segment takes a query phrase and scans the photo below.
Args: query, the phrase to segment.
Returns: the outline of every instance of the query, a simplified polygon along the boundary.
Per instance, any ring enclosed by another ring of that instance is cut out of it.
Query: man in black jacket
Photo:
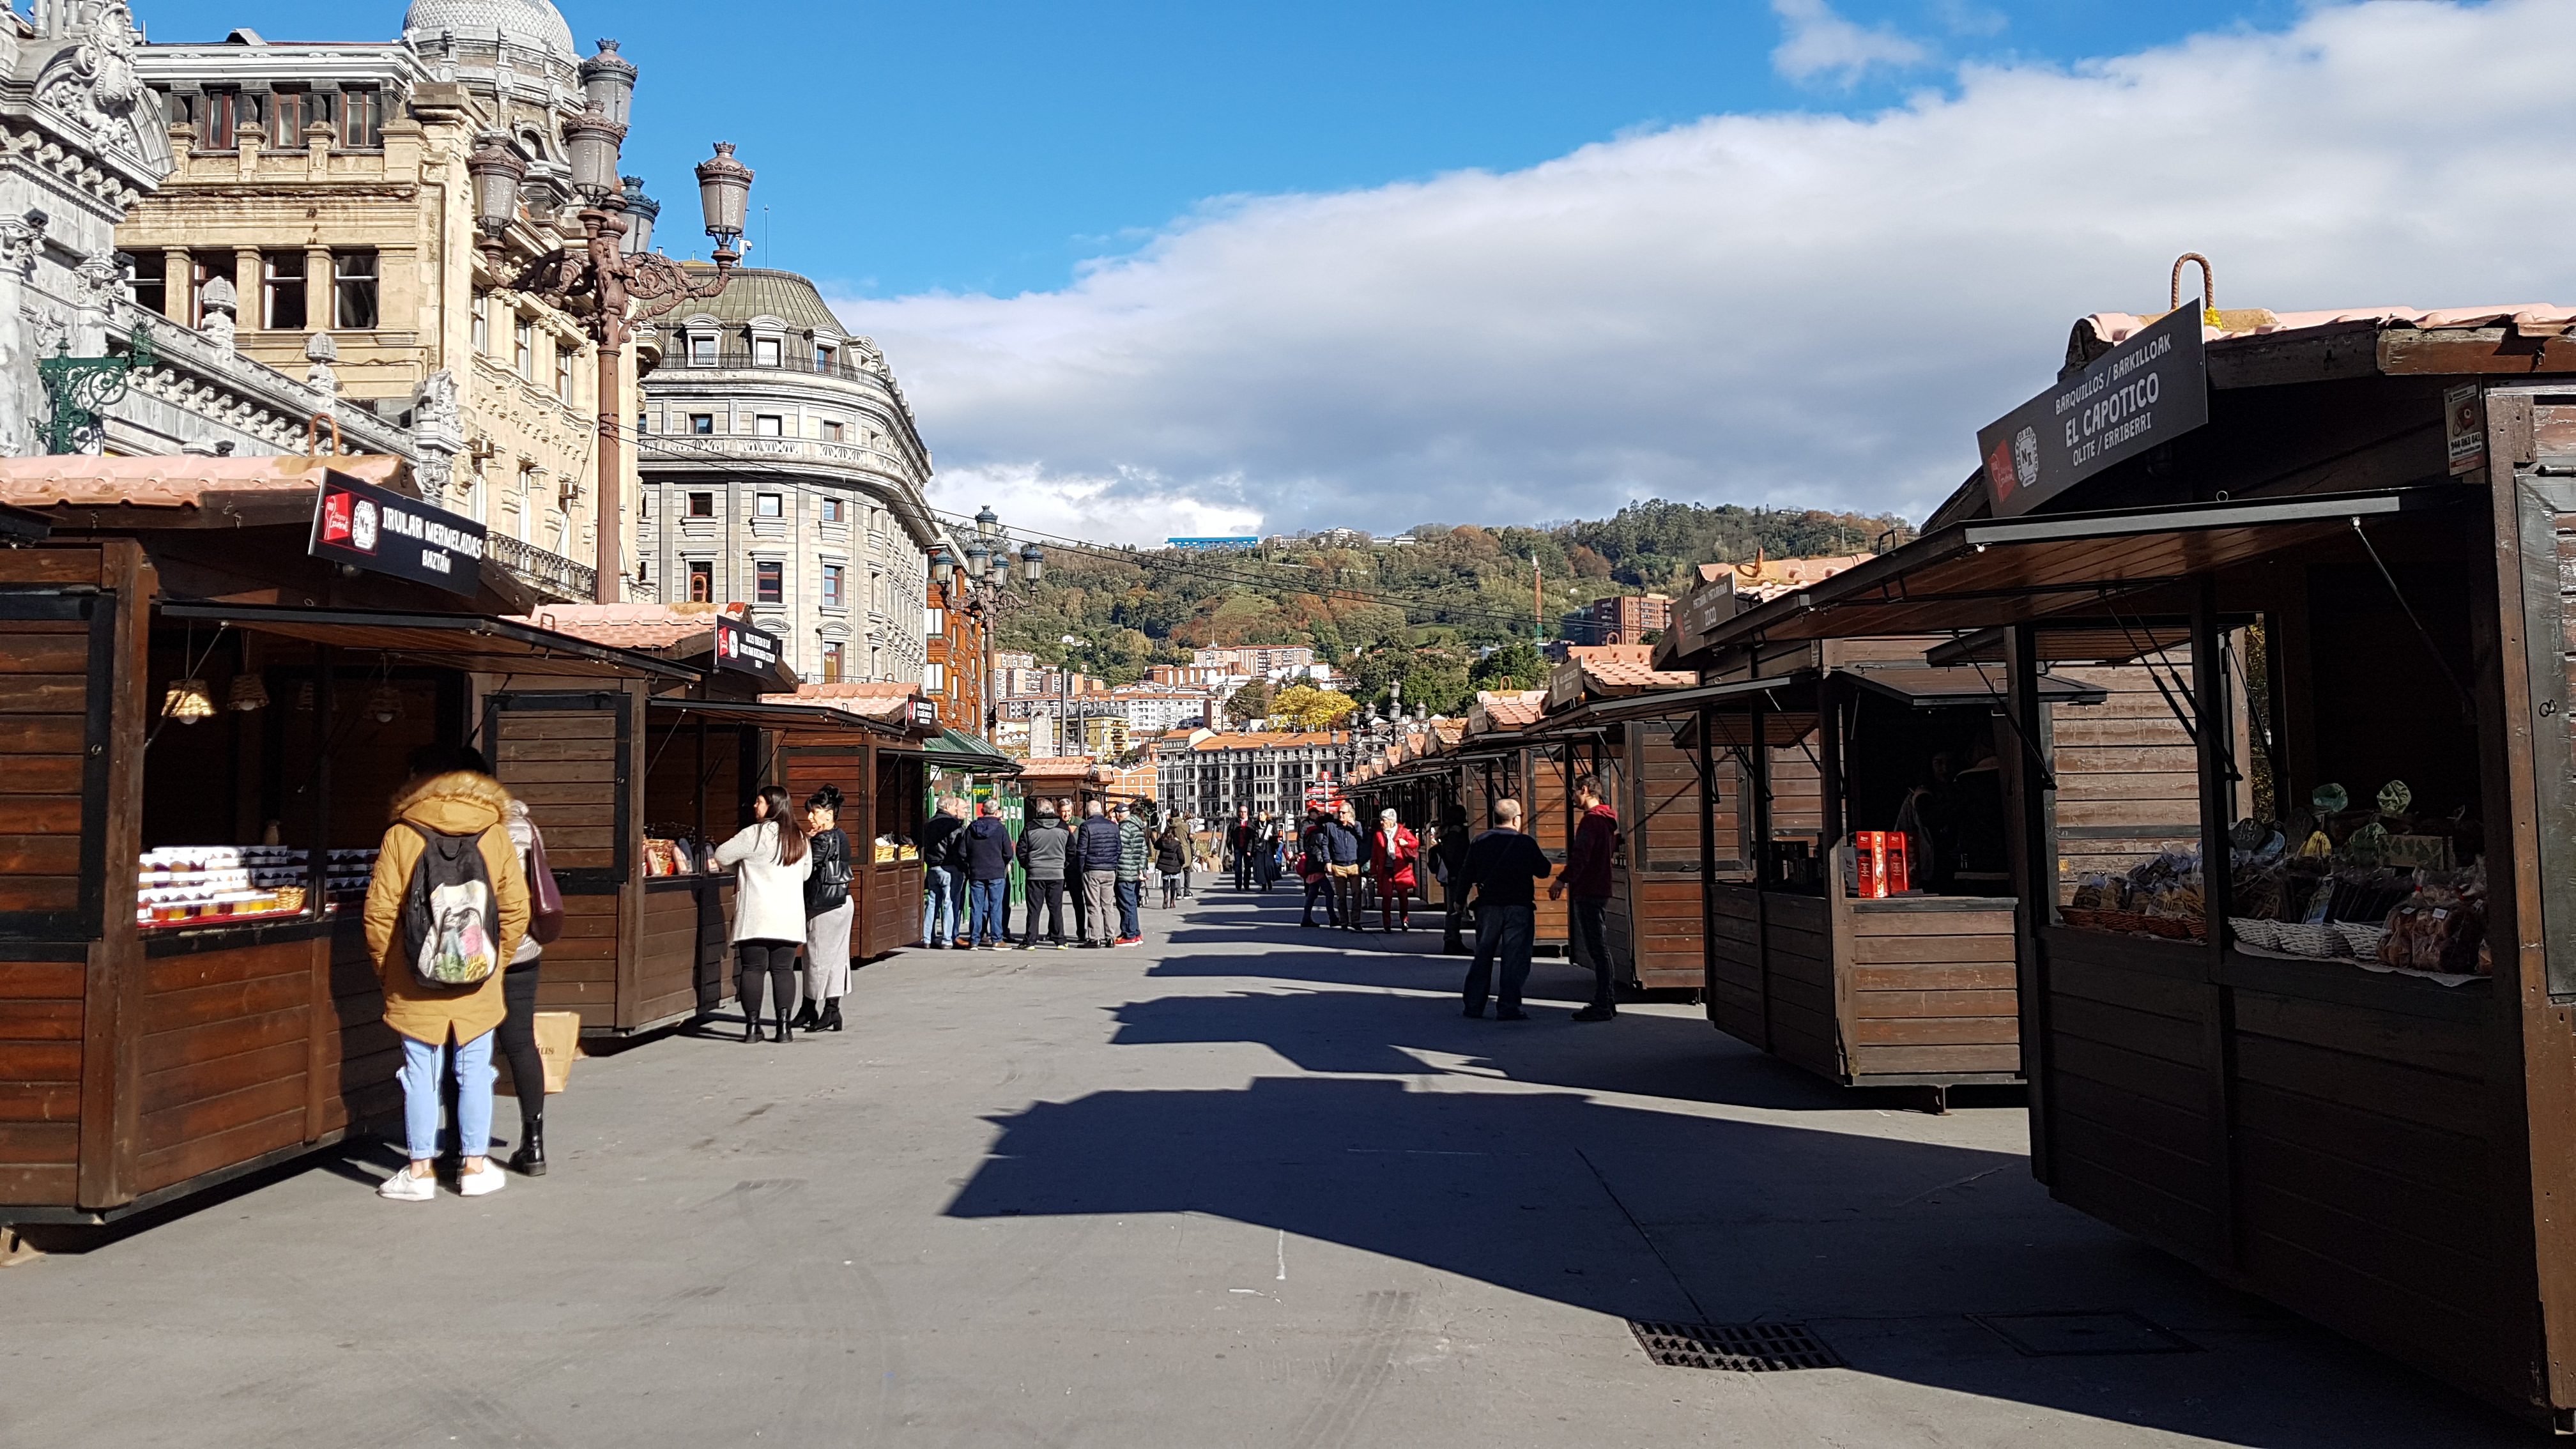
[[[956,849],[965,826],[962,801],[944,799],[921,833],[920,853],[925,869],[925,890],[922,934],[925,947],[945,949],[951,937],[965,926],[961,910],[964,882],[962,854]]]
[[[988,802],[978,805],[978,816],[961,837],[971,898],[971,938],[974,949],[998,949],[1007,939],[1009,875],[1014,856],[1014,843],[1007,825]]]
[[[1230,827],[1228,838],[1233,853],[1234,883],[1237,890],[1250,889],[1253,877],[1254,855],[1257,842],[1257,829],[1252,822],[1248,807],[1239,809],[1237,821]]]
[[[1523,812],[1517,800],[1505,799],[1495,803],[1496,828],[1476,838],[1468,852],[1465,875],[1475,891],[1477,950],[1463,987],[1464,1015],[1482,1018],[1496,956],[1501,962],[1497,1021],[1527,1020],[1521,1008],[1521,991],[1531,968],[1534,933],[1535,881],[1549,877],[1553,868],[1536,842],[1518,829]]]

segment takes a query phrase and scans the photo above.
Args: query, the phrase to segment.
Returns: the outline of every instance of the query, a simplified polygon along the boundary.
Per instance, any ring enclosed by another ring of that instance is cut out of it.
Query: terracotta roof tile
[[[1643,644],[1608,644],[1604,645],[1572,645],[1567,648],[1566,655],[1570,659],[1586,663],[1620,661],[1635,663],[1650,663],[1655,646]]]
[[[1698,675],[1687,671],[1658,671],[1645,662],[1606,661],[1598,663],[1585,663],[1584,672],[1588,683],[1595,682],[1604,687],[1652,690],[1685,687],[1698,683]]]
[[[519,621],[604,645],[632,649],[666,649],[712,633],[719,606],[647,604],[550,604],[522,617]]]
[[[267,499],[296,492],[310,497],[321,469],[332,469],[412,497],[419,496],[401,459],[383,455],[333,456],[212,457],[192,455],[133,457],[57,455],[0,459],[0,502],[31,508],[63,506],[183,508],[218,507],[227,500]]]

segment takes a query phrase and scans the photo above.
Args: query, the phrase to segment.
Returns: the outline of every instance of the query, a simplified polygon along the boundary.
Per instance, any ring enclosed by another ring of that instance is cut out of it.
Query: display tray
[[[732,872],[699,873],[646,877],[643,883],[647,894],[691,891],[704,883],[730,884],[734,879]]]
[[[331,915],[316,917],[307,915],[266,920],[244,920],[144,932],[141,945],[146,958],[191,954],[312,939],[333,933],[342,918]],[[347,918],[354,925],[357,919],[354,914]]]

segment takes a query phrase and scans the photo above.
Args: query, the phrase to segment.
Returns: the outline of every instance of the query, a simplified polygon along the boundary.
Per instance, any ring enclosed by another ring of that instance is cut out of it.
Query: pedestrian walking
[[[1087,948],[1109,948],[1117,925],[1117,882],[1121,843],[1119,827],[1106,816],[1101,802],[1089,801],[1086,816],[1076,836],[1076,853],[1079,861],[1084,898],[1081,944]]]
[[[1561,873],[1548,889],[1551,901],[1571,894],[1572,940],[1582,944],[1596,977],[1592,1001],[1572,1017],[1577,1022],[1605,1022],[1617,1016],[1612,962],[1607,942],[1606,911],[1612,888],[1612,865],[1618,846],[1618,823],[1614,812],[1602,797],[1597,777],[1586,773],[1576,778],[1571,789],[1582,812]]]
[[[1409,900],[1418,883],[1417,866],[1421,850],[1418,836],[1400,823],[1398,812],[1390,808],[1381,810],[1378,829],[1372,833],[1370,855],[1371,872],[1376,888],[1382,930],[1409,931]]]
[[[1330,850],[1324,813],[1319,809],[1309,809],[1300,836],[1300,852],[1296,860],[1296,871],[1305,887],[1301,926],[1314,927],[1313,914],[1317,898],[1323,899],[1328,927],[1340,926],[1341,922],[1329,868]]]
[[[1444,954],[1466,954],[1464,933],[1469,913],[1466,863],[1472,839],[1467,813],[1461,805],[1447,805],[1429,851],[1433,871],[1443,888]]]
[[[1073,841],[1053,802],[1041,801],[1036,805],[1037,814],[1019,840],[1017,852],[1026,887],[1027,927],[1019,949],[1035,949],[1039,942],[1039,917],[1042,904],[1048,918],[1047,943],[1060,950],[1067,945],[1064,930],[1066,874]]]
[[[962,802],[952,798],[942,800],[921,834],[920,854],[925,868],[924,914],[922,932],[924,943],[929,949],[945,949],[965,923],[961,906],[965,890],[960,836],[965,828]]]
[[[849,992],[852,972],[850,942],[856,907],[848,889],[853,877],[849,839],[836,823],[843,796],[836,786],[825,784],[807,797],[805,823],[812,868],[805,883],[806,933],[802,1002],[793,1025],[800,1030],[842,1031],[841,999]]]
[[[1116,886],[1121,932],[1116,943],[1121,946],[1142,945],[1141,916],[1142,879],[1152,854],[1148,834],[1129,805],[1121,803],[1113,809],[1120,841]]]
[[[1534,839],[1519,831],[1522,809],[1517,800],[1505,799],[1495,803],[1496,826],[1472,842],[1466,866],[1467,879],[1475,892],[1477,949],[1463,986],[1464,1015],[1482,1018],[1497,962],[1500,976],[1496,1020],[1526,1020],[1520,997],[1531,967],[1535,920],[1535,881],[1546,878],[1553,869]]]
[[[1167,826],[1154,842],[1156,868],[1160,876],[1163,908],[1168,910],[1177,908],[1187,873],[1189,846],[1186,836],[1174,824]]]
[[[1240,891],[1249,889],[1253,876],[1253,850],[1257,840],[1257,830],[1251,820],[1248,806],[1238,809],[1237,820],[1228,828],[1227,843],[1232,855],[1235,888]]]
[[[1006,825],[989,801],[977,805],[976,816],[961,837],[971,904],[967,938],[973,949],[998,950],[1007,940],[1009,873],[1014,860],[1015,844]]]
[[[1325,824],[1329,872],[1331,876],[1340,924],[1344,929],[1355,932],[1365,932],[1360,903],[1365,845],[1352,805],[1345,801]]]
[[[494,1078],[491,1056],[495,1032],[506,1017],[506,968],[526,934],[531,909],[526,881],[506,824],[512,797],[490,774],[424,753],[414,759],[415,776],[392,800],[392,822],[382,840],[363,913],[364,933],[384,997],[382,1021],[399,1037],[408,1164],[377,1187],[381,1197],[417,1202],[433,1198],[442,1091],[452,1050],[457,1085],[458,1193],[477,1197],[506,1187],[507,1177],[488,1157]]]
[[[815,863],[805,831],[783,788],[767,785],[753,799],[753,822],[715,850],[716,863],[736,870],[735,919],[732,939],[737,953],[737,988],[745,1019],[745,1042],[759,1042],[765,984],[774,1000],[776,1043],[792,1041],[792,1020],[798,988],[797,961],[805,941],[804,887]]]
[[[1256,869],[1259,887],[1264,893],[1275,887],[1282,870],[1281,860],[1283,847],[1281,823],[1274,813],[1265,812],[1261,815],[1256,843]]]
[[[545,1071],[534,1028],[539,992],[542,949],[560,935],[563,919],[562,899],[545,857],[542,838],[523,800],[511,799],[507,824],[512,846],[519,854],[530,897],[530,927],[504,973],[505,1018],[496,1031],[495,1048],[510,1067],[521,1120],[518,1144],[504,1166],[525,1176],[546,1175],[547,1165],[543,1142]],[[454,751],[457,767],[489,776],[489,764],[478,750],[463,746]]]

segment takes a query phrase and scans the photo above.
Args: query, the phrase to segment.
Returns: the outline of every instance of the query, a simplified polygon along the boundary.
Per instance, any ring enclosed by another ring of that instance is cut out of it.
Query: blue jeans
[[[415,1162],[436,1158],[447,1048],[402,1036],[403,1061],[398,1076],[403,1088],[408,1156]],[[459,1086],[457,1113],[461,1157],[485,1157],[490,1143],[495,1073],[491,1059],[495,1033],[487,1032],[453,1050]]]
[[[972,940],[979,945],[998,942],[1007,938],[1008,902],[1009,882],[1006,878],[997,880],[976,880],[969,883],[971,907],[970,932]]]
[[[1141,939],[1140,897],[1142,880],[1118,880],[1116,884],[1116,895],[1121,921],[1121,936]]]
[[[1506,1014],[1520,1010],[1522,990],[1531,969],[1535,918],[1535,904],[1496,905],[1480,901],[1476,906],[1477,950],[1464,982],[1463,997],[1466,1010],[1480,1015],[1486,1004],[1489,983],[1496,958],[1500,957],[1500,987],[1497,1004],[1499,1011]]]
[[[953,871],[945,867],[932,866],[926,869],[922,936],[925,945],[941,944],[957,933],[957,878]]]

